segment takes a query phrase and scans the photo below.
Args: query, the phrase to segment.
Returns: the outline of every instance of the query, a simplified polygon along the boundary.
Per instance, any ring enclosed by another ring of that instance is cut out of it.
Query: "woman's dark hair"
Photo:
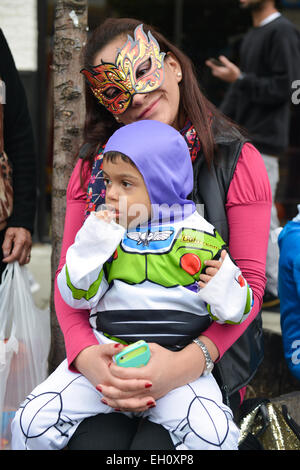
[[[194,126],[201,143],[204,155],[209,167],[214,157],[215,147],[214,132],[223,130],[228,133],[234,124],[221,113],[201,92],[194,67],[190,59],[179,49],[164,37],[156,28],[146,24],[140,20],[129,18],[109,18],[94,30],[84,49],[84,67],[88,68],[93,65],[96,54],[105,46],[117,37],[122,36],[126,39],[128,34],[133,37],[135,28],[141,23],[146,34],[150,31],[159,44],[161,52],[171,52],[180,63],[182,71],[182,79],[180,83],[180,107],[179,112],[184,120],[189,119]],[[90,143],[90,150],[85,158],[92,163],[96,152],[120,126],[110,112],[96,100],[88,85],[86,85],[86,118],[84,130],[84,139],[86,143]]]

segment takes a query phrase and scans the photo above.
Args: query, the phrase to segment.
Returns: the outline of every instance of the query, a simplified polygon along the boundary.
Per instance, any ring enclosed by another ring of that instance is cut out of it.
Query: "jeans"
[[[264,161],[269,178],[272,194],[272,203],[271,214],[270,229],[266,262],[266,276],[267,278],[266,291],[278,298],[278,272],[279,250],[277,242],[277,236],[274,231],[280,226],[277,214],[277,210],[275,204],[276,191],[279,180],[279,163],[277,157],[263,154],[262,157]]]

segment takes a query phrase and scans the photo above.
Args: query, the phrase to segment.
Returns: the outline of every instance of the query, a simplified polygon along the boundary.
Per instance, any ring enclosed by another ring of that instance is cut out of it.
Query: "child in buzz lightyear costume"
[[[184,138],[172,127],[156,121],[147,120],[137,122],[121,128],[110,138],[106,146],[103,163],[103,175],[106,186],[106,202],[115,211],[91,212],[76,237],[75,242],[68,250],[65,265],[58,278],[58,284],[65,301],[73,307],[90,309],[90,323],[100,344],[115,342],[129,344],[143,339],[149,343],[157,343],[173,350],[179,350],[192,341],[213,321],[232,324],[240,323],[248,316],[252,305],[252,291],[238,268],[227,253],[213,276],[205,275],[205,260],[218,260],[226,245],[214,228],[196,210],[194,203],[188,198],[193,186],[192,164]],[[101,400],[102,394],[83,375],[70,371],[65,360],[52,375],[29,395],[17,413],[13,425],[13,449],[60,449],[66,446],[78,425],[85,417],[115,411]],[[155,405],[141,413],[150,420],[163,425],[168,430],[177,449],[237,449],[239,431],[233,420],[232,412],[222,401],[221,392],[212,374],[208,357],[206,370],[196,381],[175,389],[156,401]],[[129,416],[134,414],[123,411]]]

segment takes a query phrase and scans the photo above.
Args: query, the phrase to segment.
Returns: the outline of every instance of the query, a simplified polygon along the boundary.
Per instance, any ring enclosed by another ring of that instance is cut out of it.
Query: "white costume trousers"
[[[102,413],[109,413],[115,411],[101,402],[102,395],[82,374],[71,372],[68,368],[67,359],[42,383],[36,387],[21,405],[15,416],[12,425],[12,450],[59,450],[67,446],[69,440],[82,420],[88,417]],[[239,435],[239,431],[233,420],[233,416],[231,410],[223,404],[220,389],[211,374],[191,383],[173,390],[163,397],[156,401],[156,406],[137,416],[147,417],[151,421],[162,425],[168,430],[177,450],[232,450],[237,449]],[[100,334],[95,332],[99,342],[112,342]],[[127,417],[135,414],[126,412]]]

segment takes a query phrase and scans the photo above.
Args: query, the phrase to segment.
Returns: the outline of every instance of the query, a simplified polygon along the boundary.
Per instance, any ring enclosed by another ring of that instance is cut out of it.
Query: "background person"
[[[5,98],[5,103],[0,104],[1,108],[0,125],[1,165],[5,165],[5,169],[1,174],[3,178],[0,183],[0,275],[4,270],[7,263],[18,261],[20,265],[29,264],[32,242],[32,235],[34,227],[34,221],[36,206],[36,159],[32,126],[27,104],[25,92],[8,45],[2,31],[0,29],[0,78],[4,82]],[[11,170],[12,187],[10,186],[8,177]],[[3,152],[8,156],[8,164],[5,158]]]
[[[213,75],[231,84],[220,108],[228,116],[247,130],[253,143],[261,153],[264,160],[270,181],[273,199],[269,241],[266,265],[267,282],[263,305],[264,309],[278,307],[279,303],[277,287],[278,275],[278,261],[279,255],[277,241],[274,230],[280,226],[275,203],[276,190],[279,182],[279,158],[287,148],[289,141],[289,131],[292,82],[297,78],[297,73],[300,69],[296,62],[300,60],[300,33],[291,22],[282,16],[275,6],[275,0],[240,0],[241,8],[247,9],[251,12],[253,27],[245,36],[242,42],[240,50],[240,63],[238,67],[224,56],[220,56],[221,67],[209,60],[205,62],[212,70]]]
[[[281,304],[280,315],[284,355],[289,368],[292,374],[300,381],[300,205],[298,205],[298,214],[290,221],[286,224],[279,234],[278,241],[280,253],[279,262],[279,270],[278,287],[280,300]]]

